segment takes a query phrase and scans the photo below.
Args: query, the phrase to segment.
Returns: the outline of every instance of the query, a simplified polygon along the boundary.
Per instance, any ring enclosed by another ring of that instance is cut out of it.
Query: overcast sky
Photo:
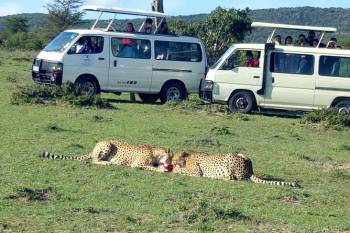
[[[252,9],[276,8],[281,7],[311,6],[318,7],[337,7],[350,8],[350,0],[275,0],[164,0],[165,9],[165,13],[169,15],[185,15],[203,13],[207,13],[219,6],[230,8],[240,8],[240,9],[248,7]],[[44,6],[47,2],[52,2],[52,0],[0,0],[0,16],[22,13],[35,13],[37,12],[46,13]],[[86,5],[94,5],[110,7],[118,7],[149,10],[150,8],[150,0],[86,0]]]

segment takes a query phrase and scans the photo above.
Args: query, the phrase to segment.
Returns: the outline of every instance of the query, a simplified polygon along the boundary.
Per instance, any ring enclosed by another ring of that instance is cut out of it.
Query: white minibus
[[[165,15],[161,13],[139,11],[115,8],[111,9],[92,7],[85,7],[84,10],[100,12],[100,16],[90,30],[68,30],[61,33],[42,50],[33,62],[32,77],[35,82],[61,85],[63,83],[69,81],[79,85],[86,93],[95,94],[102,92],[119,93],[123,92],[138,93],[141,99],[146,102],[155,102],[160,98],[161,102],[184,99],[190,93],[198,93],[201,80],[205,77],[207,62],[206,54],[203,44],[198,38],[171,35],[158,34],[159,28],[155,28],[150,34],[142,32],[143,24],[137,32],[117,32],[113,26],[115,17],[109,23],[106,29],[96,29],[103,13],[121,14],[143,16],[164,20]]]
[[[201,97],[205,102],[227,104],[232,112],[249,112],[259,108],[294,110],[309,110],[333,107],[346,114],[350,114],[350,50],[335,48],[322,47],[321,43],[326,32],[335,32],[336,28],[315,27],[279,24],[261,23],[252,23],[252,27],[264,27],[273,28],[273,32],[268,39],[266,44],[233,44],[226,52],[209,70],[201,85]],[[313,46],[294,46],[278,45],[272,41],[277,29],[283,29],[316,32],[320,32],[319,42]]]

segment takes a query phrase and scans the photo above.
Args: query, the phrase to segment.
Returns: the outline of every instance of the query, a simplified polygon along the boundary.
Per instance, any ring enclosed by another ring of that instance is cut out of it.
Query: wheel
[[[253,96],[249,93],[244,91],[240,91],[235,94],[230,98],[228,103],[230,111],[234,113],[236,112],[249,113],[254,109],[255,105],[255,100]]]
[[[340,113],[344,113],[345,114],[350,115],[350,101],[348,100],[341,100],[343,101],[339,101],[335,106],[335,108],[337,108],[338,109]]]
[[[87,77],[85,78],[81,78],[77,80],[76,84],[80,89],[81,93],[89,95],[95,95],[99,93],[98,85],[97,84],[95,80],[91,78]]]
[[[179,100],[184,100],[186,97],[186,89],[180,84],[176,82],[171,82],[169,83],[168,83],[163,87],[161,91],[160,96],[161,103],[164,103],[170,100],[181,101]]]
[[[146,94],[140,93],[138,94],[141,100],[146,103],[155,103],[159,98],[159,94]]]

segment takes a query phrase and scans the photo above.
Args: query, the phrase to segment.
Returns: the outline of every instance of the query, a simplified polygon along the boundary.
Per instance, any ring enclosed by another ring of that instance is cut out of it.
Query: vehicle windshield
[[[78,33],[72,32],[62,32],[49,43],[44,49],[44,51],[53,52],[62,52],[67,48],[68,48],[71,43],[78,35]]]
[[[221,65],[222,60],[228,56],[226,55],[230,55],[234,49],[234,46],[232,46],[228,49],[227,49],[225,53],[221,56],[220,57],[210,68],[211,69],[215,69],[217,68],[220,63]]]

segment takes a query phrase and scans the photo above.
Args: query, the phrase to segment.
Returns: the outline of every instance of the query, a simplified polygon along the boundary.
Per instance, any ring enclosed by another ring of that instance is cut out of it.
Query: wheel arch
[[[342,97],[336,97],[332,102],[330,106],[330,107],[334,107],[340,102],[345,100],[350,101],[350,97],[340,96]]]
[[[169,80],[168,80],[163,84],[160,92],[162,92],[162,91],[167,84],[172,83],[178,83],[183,86],[184,89],[187,95],[187,88],[184,82],[180,80],[176,79],[171,79]]]

